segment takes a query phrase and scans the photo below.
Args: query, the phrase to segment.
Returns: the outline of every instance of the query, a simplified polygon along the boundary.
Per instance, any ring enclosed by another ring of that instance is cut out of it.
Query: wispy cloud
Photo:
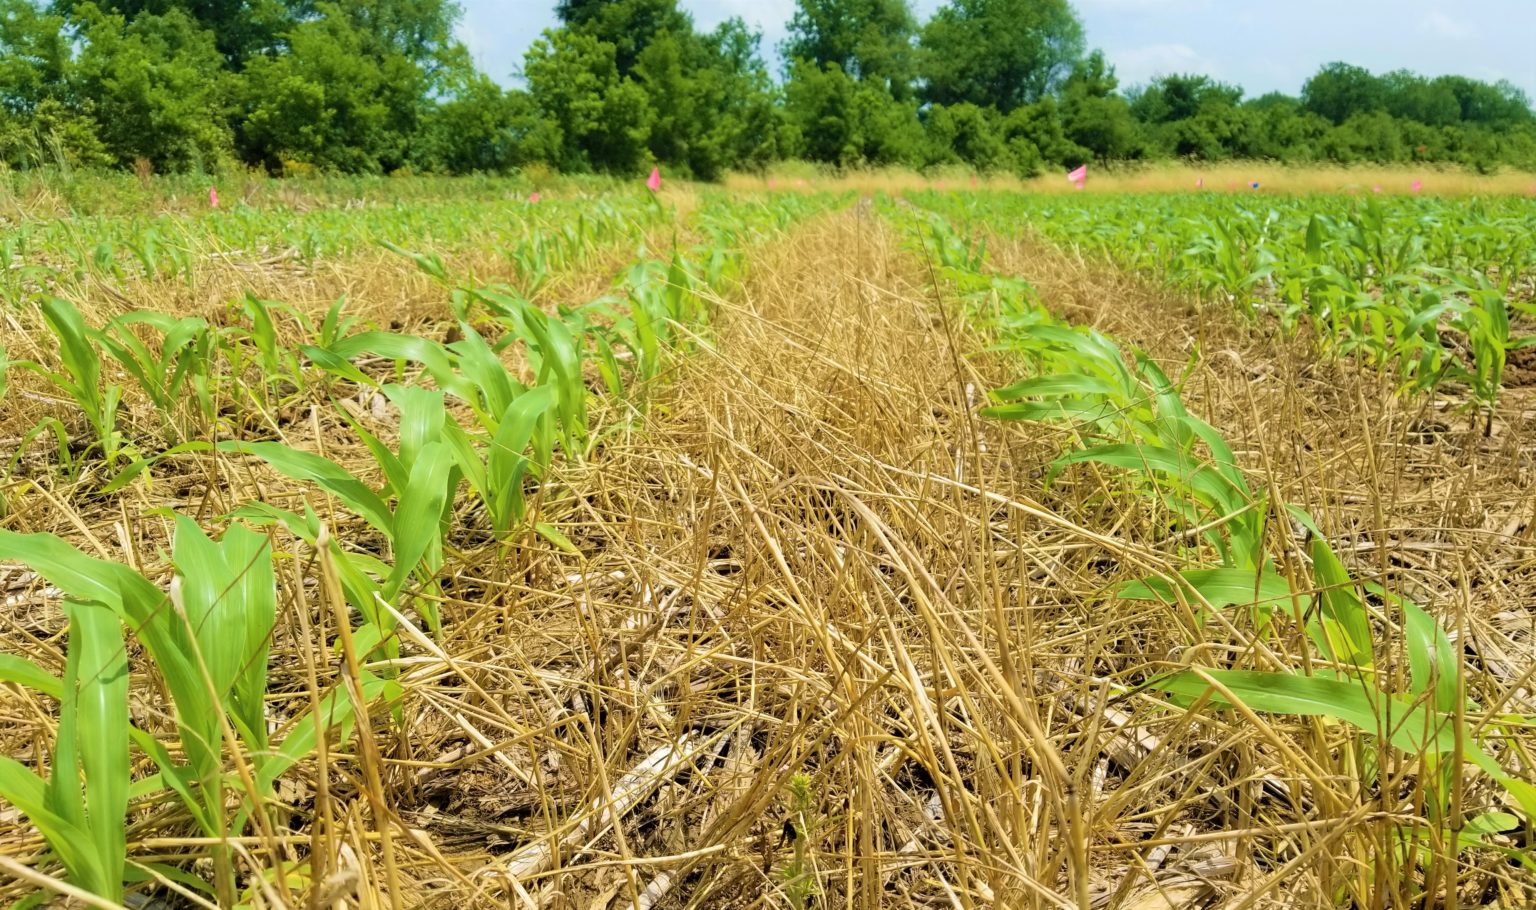
[[[1143,83],[1162,75],[1191,73],[1216,76],[1216,67],[1188,45],[1180,43],[1166,43],[1145,46],[1111,53],[1110,57],[1123,86]]]
[[[1473,37],[1476,33],[1476,28],[1467,20],[1457,18],[1437,10],[1426,14],[1420,22],[1419,28],[1421,32],[1442,38],[1454,40],[1463,40]]]

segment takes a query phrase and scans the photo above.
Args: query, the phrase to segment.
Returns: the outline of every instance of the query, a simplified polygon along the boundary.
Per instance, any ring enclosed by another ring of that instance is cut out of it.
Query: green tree
[[[447,92],[468,63],[451,32],[458,8],[445,0],[354,0],[346,4],[322,2],[315,4],[316,15],[297,24],[283,36],[286,53],[252,58],[244,69],[242,149],[247,160],[277,169],[289,162],[326,170],[363,173],[392,171],[404,164],[438,97]]]
[[[77,167],[105,166],[114,162],[98,136],[93,104],[87,99],[75,99],[70,86],[73,64],[67,21],[60,15],[44,13],[27,0],[0,0],[0,161],[14,168],[59,164]]]
[[[525,149],[517,130],[519,110],[517,101],[487,76],[471,69],[462,74],[446,95],[429,112],[412,157],[413,165],[427,171],[457,174],[480,173],[504,173],[525,162]]]
[[[645,89],[618,71],[615,46],[591,35],[569,29],[550,30],[528,50],[524,71],[531,97],[538,109],[549,118],[558,138],[555,165],[566,171],[635,172],[649,160],[647,145],[654,116]]]
[[[200,28],[210,31],[219,51],[234,68],[256,54],[276,52],[281,46],[280,36],[301,19],[313,14],[312,4],[303,0],[150,0],[55,0],[52,9],[71,18],[77,18],[82,8],[90,4],[105,12],[118,15],[128,22],[136,21],[141,15],[158,16],[178,12],[188,17]]]
[[[1033,104],[1016,108],[1002,119],[1001,136],[1007,150],[1010,168],[1021,177],[1034,177],[1048,167],[1058,167],[1083,162],[1083,150],[1067,138],[1063,125],[1060,108],[1055,98],[1049,96]]]
[[[1172,74],[1159,77],[1135,93],[1132,103],[1132,112],[1140,122],[1148,124],[1163,124],[1192,119],[1207,110],[1235,108],[1241,101],[1243,92],[1240,88],[1221,83],[1203,75]]]
[[[881,165],[922,165],[927,157],[927,139],[914,101],[896,101],[882,85],[855,80],[834,63],[819,67],[807,61],[792,63],[791,77],[785,87],[786,116],[798,140],[798,153],[809,160],[842,166]]]
[[[0,0],[0,107],[10,114],[27,114],[45,99],[62,97],[72,57],[66,19],[62,15],[42,13],[30,0]]]
[[[949,0],[924,27],[921,34],[921,71],[926,101],[945,105],[967,102],[1008,113],[1018,107],[1036,101],[1059,88],[1084,52],[1083,28],[1066,0]]]
[[[1441,80],[1430,80],[1406,70],[1399,70],[1387,74],[1381,78],[1386,110],[1396,118],[1415,121],[1424,125],[1441,127],[1455,125],[1461,120],[1461,106],[1456,94],[1447,83]]]
[[[932,105],[926,113],[926,123],[930,145],[928,164],[964,163],[984,173],[1011,167],[1013,162],[1000,130],[999,117],[995,111],[967,103],[950,106]]]
[[[779,128],[771,82],[766,67],[756,54],[760,38],[736,18],[722,24],[712,35],[660,36],[643,52],[635,73],[656,116],[650,134],[649,148],[655,159],[679,165],[692,175],[704,179],[716,179],[728,169],[745,165],[759,168],[776,154]]]
[[[676,0],[558,0],[555,13],[567,28],[614,46],[614,64],[621,75],[629,77],[639,64],[642,54],[650,44],[665,35],[681,38],[693,35],[693,23],[689,16],[678,9]]]
[[[1095,51],[1074,66],[1062,89],[1061,115],[1063,130],[1066,139],[1083,150],[1082,159],[1091,157],[1100,161],[1140,157],[1135,124],[1128,102],[1116,92],[1118,80],[1101,52]]]
[[[184,13],[174,9],[162,14],[141,14],[128,23],[121,15],[105,13],[86,3],[76,10],[80,27],[81,48],[72,77],[77,93],[93,102],[98,134],[107,152],[117,163],[128,164],[139,158],[149,159],[158,170],[177,171],[213,168],[233,154],[229,117],[234,85],[210,34]]]
[[[917,23],[906,0],[797,0],[796,10],[789,24],[789,35],[781,49],[786,60],[808,62],[821,69],[834,65],[843,73],[856,80],[882,84],[895,99],[903,100],[909,96],[915,68],[913,43],[917,33]]]
[[[1343,63],[1331,63],[1308,80],[1303,87],[1301,97],[1304,108],[1339,125],[1357,114],[1384,110],[1386,100],[1382,81],[1363,68]]]

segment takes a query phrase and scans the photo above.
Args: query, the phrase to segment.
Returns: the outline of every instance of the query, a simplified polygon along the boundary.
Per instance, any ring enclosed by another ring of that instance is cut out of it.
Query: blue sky
[[[1326,62],[1344,60],[1379,71],[1406,67],[1430,75],[1457,73],[1487,80],[1509,79],[1536,99],[1536,0],[1157,0],[1075,0],[1091,46],[1103,48],[1127,87],[1166,72],[1199,72],[1243,86],[1251,96],[1274,90],[1296,93],[1304,80]],[[508,84],[528,45],[554,22],[554,0],[460,0],[465,10],[459,33],[484,71]],[[795,0],[680,0],[700,27],[707,28],[736,15],[763,31],[765,56],[783,37]],[[920,18],[930,14],[942,0],[916,0],[913,5]]]

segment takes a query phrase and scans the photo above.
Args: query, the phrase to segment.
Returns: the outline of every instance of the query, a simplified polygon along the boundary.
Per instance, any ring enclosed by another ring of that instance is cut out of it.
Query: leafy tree
[[[1341,124],[1356,114],[1375,112],[1385,109],[1385,91],[1381,80],[1363,68],[1343,63],[1331,63],[1308,80],[1302,90],[1302,102],[1305,109],[1321,116],[1336,124]]]
[[[571,30],[593,37],[614,47],[615,65],[622,76],[630,76],[639,64],[642,54],[651,43],[666,35],[679,39],[693,34],[693,23],[689,16],[678,9],[676,0],[560,0],[556,5],[556,13],[562,23]]]
[[[531,98],[543,114],[549,117],[559,138],[554,164],[564,170],[630,172],[640,169],[650,157],[646,146],[654,116],[644,88],[618,71],[615,46],[586,33],[558,28],[534,43],[528,54],[524,70]]]
[[[1002,137],[996,112],[967,103],[950,106],[932,105],[927,112],[927,128],[930,145],[929,164],[964,163],[983,173],[1009,167],[1013,163],[1007,146]]]
[[[1505,129],[1532,124],[1536,117],[1532,110],[1530,99],[1517,87],[1505,80],[1491,85],[1461,76],[1448,76],[1435,80],[1455,96],[1460,107],[1460,120],[1464,122]]]
[[[120,15],[104,13],[88,3],[79,8],[82,47],[72,75],[76,91],[93,102],[98,134],[109,156],[122,165],[144,157],[160,170],[209,169],[233,153],[228,117],[234,85],[210,34],[184,13],[174,9],[162,14],[141,14],[129,23]]]
[[[407,163],[411,146],[436,101],[469,62],[451,35],[457,8],[443,0],[354,0],[346,4],[318,2],[315,16],[297,24],[284,35],[285,54],[252,58],[244,70],[243,150],[248,159],[277,169],[290,162],[326,170],[367,173],[393,170]]]
[[[27,114],[46,98],[59,98],[64,93],[72,57],[65,17],[55,14],[45,14],[27,0],[0,0],[0,107],[12,114]]]
[[[1068,139],[1063,126],[1060,108],[1054,97],[1049,96],[1033,104],[1016,108],[1002,119],[1001,133],[1013,171],[1021,177],[1034,177],[1048,166],[1058,167],[1082,162],[1084,152],[1080,147]]]
[[[882,85],[855,80],[834,63],[817,66],[805,60],[792,63],[791,78],[786,87],[786,115],[795,134],[799,136],[798,152],[808,160],[844,166],[879,165],[923,165],[927,140],[914,101],[896,101]]]
[[[1240,103],[1243,93],[1240,88],[1215,81],[1204,75],[1175,75],[1161,76],[1136,93],[1132,102],[1132,110],[1140,122],[1151,124],[1162,124],[1192,119],[1205,111],[1234,108]]]
[[[1139,157],[1135,123],[1128,102],[1115,92],[1119,84],[1112,67],[1108,66],[1102,53],[1097,50],[1075,66],[1063,86],[1061,107],[1063,129],[1066,139],[1081,149],[1080,159],[1090,157],[1100,160],[1125,159]]]
[[[255,58],[247,67],[244,82],[246,110],[243,136],[248,157],[278,169],[290,164],[352,172],[380,172],[404,161],[404,141],[389,127],[401,117],[391,109],[390,100],[403,96],[414,114],[417,73],[399,59],[384,59],[366,52],[367,39],[343,14],[333,13],[302,23],[288,33],[289,52],[280,56]]]
[[[1084,52],[1083,28],[1066,0],[950,0],[924,27],[921,34],[921,70],[925,100],[945,105],[967,102],[1005,112],[1036,101],[1059,88]]]
[[[789,24],[789,36],[781,48],[787,61],[806,61],[823,70],[831,64],[855,80],[883,84],[894,99],[903,100],[909,97],[915,70],[913,44],[917,30],[916,21],[906,0],[797,0],[797,8]]]
[[[1387,111],[1396,118],[1415,121],[1424,125],[1442,127],[1457,124],[1461,119],[1461,106],[1457,95],[1447,83],[1441,80],[1430,80],[1406,70],[1399,70],[1387,74],[1381,78]]]
[[[636,73],[656,116],[648,148],[656,159],[680,164],[700,179],[716,179],[732,166],[761,166],[777,152],[778,122],[768,71],[756,54],[760,37],[737,18],[722,24],[714,33],[704,36],[661,36],[645,50]]]
[[[505,173],[525,162],[522,138],[516,128],[521,109],[518,101],[488,77],[471,69],[462,74],[445,98],[429,111],[413,157],[413,165],[428,171],[457,174],[480,173]]]
[[[405,167],[445,173],[505,172],[537,161],[562,170],[634,173],[656,162],[705,180],[792,154],[836,166],[962,164],[1027,174],[1088,161],[1176,155],[1205,160],[1252,156],[1290,161],[1447,161],[1489,170],[1502,165],[1536,167],[1536,115],[1527,96],[1511,84],[1397,71],[1378,76],[1347,63],[1330,64],[1306,82],[1298,99],[1278,94],[1244,102],[1241,90],[1200,76],[1174,75],[1125,93],[1101,54],[1083,55],[1083,33],[1066,0],[949,0],[920,31],[907,0],[797,0],[784,50],[786,83],[774,86],[759,53],[760,38],[736,19],[703,35],[675,0],[559,0],[562,27],[535,43],[526,60],[526,87],[507,92],[477,71],[452,31],[460,9],[450,0],[0,0],[0,162],[12,167],[126,165],[142,157],[163,171],[211,168],[232,157],[277,171],[387,172]]]
[[[155,0],[54,0],[53,10],[71,18],[78,18],[83,8],[90,4],[109,14],[115,14],[132,23],[142,15],[161,16],[174,12],[187,16],[200,28],[211,32],[217,47],[231,65],[237,67],[253,55],[273,52],[279,48],[281,35],[300,20],[313,12],[309,4],[299,0]]]

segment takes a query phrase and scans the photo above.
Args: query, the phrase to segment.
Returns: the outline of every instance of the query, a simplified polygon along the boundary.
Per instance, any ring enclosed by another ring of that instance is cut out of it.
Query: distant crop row
[[[249,207],[236,204],[192,217],[177,214],[100,216],[64,220],[24,220],[7,228],[0,240],[0,300],[16,305],[42,293],[57,293],[95,280],[118,286],[129,280],[168,280],[190,283],[210,267],[225,264],[255,266],[285,261],[304,268],[324,258],[355,254],[383,243],[431,250],[443,255],[470,250],[502,259],[521,276],[522,284],[536,283],[553,268],[575,263],[597,248],[637,234],[661,212],[646,200],[625,195],[578,193],[532,202],[503,188],[498,199],[452,201],[295,210],[285,207]]]
[[[1476,403],[1491,405],[1499,395],[1509,351],[1536,344],[1536,205],[1525,199],[1444,200],[1418,197],[1315,197],[1235,199],[1225,194],[1058,198],[1020,195],[926,194],[917,200],[962,224],[1000,236],[1033,235],[1099,257],[1255,318],[1273,318],[1288,333],[1311,332],[1325,351],[1351,357],[1388,373],[1406,390],[1420,390],[1451,382],[1467,384]]]

